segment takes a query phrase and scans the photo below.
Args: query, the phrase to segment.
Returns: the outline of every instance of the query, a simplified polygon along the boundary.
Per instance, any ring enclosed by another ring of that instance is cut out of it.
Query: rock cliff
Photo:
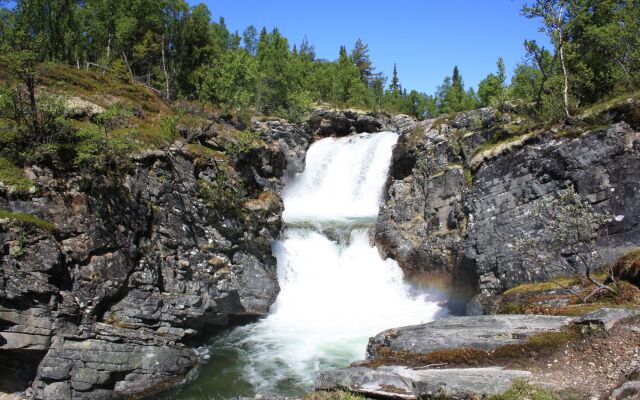
[[[109,175],[91,175],[34,167],[25,170],[37,188],[30,194],[6,192],[0,197],[0,207],[8,216],[0,221],[1,264],[0,273],[0,385],[2,391],[24,390],[33,381],[30,392],[37,399],[142,397],[179,384],[199,361],[191,346],[212,332],[235,322],[264,315],[279,293],[275,259],[271,254],[271,243],[279,236],[283,205],[278,193],[286,168],[301,169],[309,136],[303,128],[277,121],[256,127],[262,134],[260,144],[238,152],[231,158],[216,150],[206,136],[196,145],[175,145],[165,150],[149,150],[132,157],[125,170]]]
[[[601,249],[611,259],[640,243],[640,127],[636,118],[638,103],[631,102],[622,111],[608,110],[599,114],[584,116],[582,127],[563,130],[530,126],[517,116],[491,109],[481,109],[438,120],[415,122],[408,133],[404,133],[394,151],[385,203],[381,211],[376,233],[376,241],[385,254],[397,260],[410,275],[447,290],[450,295],[450,306],[455,312],[474,314],[492,312],[491,297],[519,284],[546,278],[541,272],[518,258],[509,244],[517,238],[538,234],[540,228],[530,213],[532,202],[542,196],[571,186],[598,211],[610,213],[615,217],[608,226],[609,238],[600,243]]]

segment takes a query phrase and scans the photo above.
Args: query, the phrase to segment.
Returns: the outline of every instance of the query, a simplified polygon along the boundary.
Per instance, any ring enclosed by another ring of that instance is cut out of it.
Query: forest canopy
[[[534,117],[545,120],[570,119],[574,110],[617,94],[637,89],[640,82],[640,3],[636,0],[537,0],[522,7],[522,16],[539,21],[540,29],[549,37],[550,49],[534,41],[525,41],[523,61],[516,67],[509,83],[503,59],[497,59],[495,70],[479,83],[477,90],[465,86],[462,72],[456,65],[432,95],[404,88],[396,65],[390,78],[377,71],[372,62],[368,45],[360,39],[350,47],[340,46],[333,61],[317,58],[313,45],[305,39],[300,43],[291,43],[277,28],[270,31],[249,25],[243,32],[231,32],[222,17],[215,21],[205,4],[191,6],[183,0],[17,0],[0,8],[0,63],[12,82],[24,85],[32,91],[37,83],[33,66],[46,62],[66,63],[77,68],[97,69],[140,82],[158,91],[167,99],[185,98],[214,104],[231,114],[246,112],[281,115],[294,120],[300,120],[313,102],[320,102],[342,107],[354,107],[374,111],[382,110],[410,114],[420,119],[487,106],[515,106]]]

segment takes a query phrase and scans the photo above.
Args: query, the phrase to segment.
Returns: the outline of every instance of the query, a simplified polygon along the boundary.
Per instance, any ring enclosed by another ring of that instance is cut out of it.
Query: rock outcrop
[[[397,260],[407,273],[436,287],[449,288],[451,309],[455,312],[475,314],[491,312],[491,297],[519,284],[548,278],[542,271],[522,261],[510,246],[515,239],[539,234],[540,228],[530,213],[533,202],[546,194],[552,194],[571,186],[598,211],[611,213],[614,217],[608,227],[609,237],[601,241],[600,248],[607,258],[614,258],[640,243],[640,177],[640,130],[622,121],[610,119],[608,127],[582,132],[564,133],[552,130],[532,131],[520,118],[491,109],[480,109],[445,119],[414,122],[412,130],[402,135],[394,152],[385,204],[381,211],[375,239],[384,254]]]
[[[263,144],[239,153],[235,159],[228,159],[201,146],[176,145],[165,151],[153,150],[134,156],[124,174],[97,177],[33,167],[26,172],[39,188],[33,195],[0,197],[1,209],[35,216],[46,223],[34,225],[31,220],[5,219],[0,225],[1,260],[0,275],[0,383],[1,391],[24,390],[31,381],[31,394],[37,399],[143,397],[176,385],[187,377],[199,360],[190,346],[230,323],[264,315],[279,293],[275,259],[271,254],[271,243],[279,236],[283,204],[277,192],[288,167],[297,169],[308,146],[307,139],[288,126],[283,133],[267,125],[262,131]]]
[[[619,323],[633,323],[637,320],[638,310],[603,309],[580,317],[532,315],[501,315],[458,317],[448,317],[425,324],[395,328],[382,332],[371,338],[367,350],[367,360],[355,362],[348,368],[320,372],[315,381],[316,390],[344,390],[382,399],[476,399],[504,393],[528,381],[545,384],[540,366],[550,367],[549,362],[557,363],[558,354],[566,354],[572,346],[578,346],[580,354],[591,348],[593,336],[602,337],[604,329],[610,334],[613,327]],[[632,372],[626,376],[627,382],[614,392],[614,398],[621,399],[636,393],[638,372]]]

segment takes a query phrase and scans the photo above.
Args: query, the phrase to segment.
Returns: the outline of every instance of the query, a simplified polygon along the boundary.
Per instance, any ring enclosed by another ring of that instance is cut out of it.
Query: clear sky
[[[264,25],[270,30],[277,26],[292,44],[301,42],[304,36],[314,45],[319,58],[336,60],[340,45],[346,45],[349,51],[357,39],[362,38],[369,46],[371,58],[378,71],[390,75],[396,62],[401,83],[406,89],[415,89],[431,94],[446,75],[450,75],[454,64],[458,65],[466,85],[475,85],[489,73],[496,70],[495,63],[498,57],[503,56],[509,73],[522,60],[524,53],[522,42],[526,39],[537,39],[543,43],[548,43],[537,29],[539,24],[520,15],[520,9],[525,0],[371,0],[367,1],[329,0],[318,1],[290,0],[205,0],[215,21],[223,15],[229,30],[241,32],[251,23],[260,30]],[[189,0],[193,6],[201,1]]]

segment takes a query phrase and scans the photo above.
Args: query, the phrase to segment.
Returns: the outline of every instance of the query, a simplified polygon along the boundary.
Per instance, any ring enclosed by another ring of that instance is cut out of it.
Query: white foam
[[[392,149],[397,140],[396,133],[382,133],[357,135],[339,139],[327,138],[313,144],[308,151],[305,171],[288,184],[284,194],[285,211],[283,217],[289,225],[282,241],[273,244],[273,252],[278,261],[278,278],[281,291],[268,316],[259,322],[238,329],[225,339],[244,351],[245,375],[259,393],[278,393],[281,382],[294,382],[302,388],[311,389],[315,372],[323,369],[343,367],[356,360],[364,358],[368,338],[388,328],[431,321],[440,308],[424,294],[415,296],[403,280],[403,274],[396,262],[390,259],[383,260],[369,240],[369,231],[377,217],[381,192],[387,175]],[[344,221],[359,220],[358,228],[348,227]],[[331,235],[323,234],[330,229]]]

